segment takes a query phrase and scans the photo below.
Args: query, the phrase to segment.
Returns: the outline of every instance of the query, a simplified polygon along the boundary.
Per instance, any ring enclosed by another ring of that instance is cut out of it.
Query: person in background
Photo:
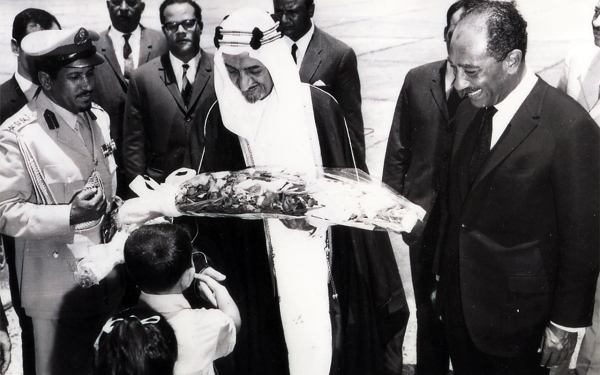
[[[94,352],[93,343],[107,316],[119,304],[122,294],[122,278],[116,269],[97,285],[84,289],[75,281],[73,267],[79,259],[87,255],[90,248],[102,242],[102,229],[111,209],[116,187],[116,166],[112,154],[106,150],[110,140],[108,115],[91,100],[95,82],[94,67],[104,62],[91,42],[98,39],[98,34],[81,27],[67,30],[45,30],[27,35],[21,42],[22,50],[34,59],[35,72],[32,76],[42,89],[28,104],[3,124],[0,130],[0,214],[0,233],[15,237],[17,274],[22,305],[33,323],[36,369],[38,375],[54,374],[58,375],[83,374],[92,370]]]
[[[111,136],[116,142],[115,159],[119,168],[117,173],[118,181],[117,195],[124,196],[127,190],[124,173],[122,156],[123,144],[123,123],[129,80],[133,70],[153,59],[167,52],[166,40],[162,32],[141,25],[140,20],[146,5],[144,0],[108,0],[106,3],[110,18],[111,24],[108,29],[100,33],[100,38],[95,44],[99,52],[105,58],[106,63],[98,66],[95,73],[97,78],[96,89],[94,93],[94,101],[98,104],[109,114],[111,122]]]
[[[154,310],[141,308],[130,308],[119,313],[109,319],[104,325],[95,343],[95,366],[94,375],[173,375],[178,354],[177,341],[174,330],[163,316]]]
[[[194,117],[203,100],[214,93],[213,77],[213,56],[200,49],[200,39],[203,27],[201,9],[199,5],[192,0],[165,0],[159,8],[163,32],[166,38],[169,51],[135,71],[130,80],[123,129],[123,152],[126,182],[130,183],[137,175],[146,175],[162,183],[169,174],[178,168],[190,166],[189,159],[188,139]]]
[[[284,38],[298,68],[301,81],[316,86],[332,95],[342,108],[349,130],[354,153],[360,158],[365,159],[365,141],[364,126],[362,114],[361,86],[357,66],[357,58],[353,49],[344,43],[316,27],[312,21],[315,9],[314,0],[273,0],[274,14],[278,17]]]
[[[448,227],[440,257],[437,301],[445,328],[454,374],[547,374],[550,367],[560,365],[575,349],[577,329],[591,324],[600,253],[600,211],[600,129],[580,105],[536,76],[526,63],[527,43],[527,24],[513,2],[484,1],[467,11],[457,25],[450,43],[449,61],[455,73],[454,87],[469,97],[458,108],[455,118],[456,128],[447,194],[441,218]]]
[[[570,51],[565,59],[563,73],[558,84],[558,89],[573,97],[590,115],[596,122],[600,126],[600,31],[600,0],[595,7],[591,23],[594,39],[594,44],[588,43],[574,48]],[[592,326],[587,328],[577,359],[577,375],[600,375],[600,278],[596,287],[594,314]],[[568,372],[569,360],[564,365],[553,374],[564,374]]]
[[[455,129],[450,123],[463,96],[453,88],[454,73],[446,59],[419,66],[409,71],[404,81],[396,106],[385,155],[382,181],[410,200],[426,210],[427,216],[409,233],[404,233],[403,238],[409,248],[411,270],[417,313],[417,361],[415,371],[417,375],[448,374],[449,360],[444,337],[443,325],[435,312],[433,300],[435,295],[437,281],[433,270],[435,250],[440,238],[441,218],[440,193],[447,182],[447,175]],[[447,11],[444,39],[448,51],[454,29],[462,14],[474,5],[474,1],[460,0],[452,4]]]

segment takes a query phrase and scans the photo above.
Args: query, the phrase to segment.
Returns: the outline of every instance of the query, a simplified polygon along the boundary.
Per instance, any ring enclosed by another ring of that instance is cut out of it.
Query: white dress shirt
[[[35,93],[39,87],[39,86],[35,84],[21,75],[16,70],[15,74],[15,78],[21,90],[25,95],[27,99],[28,102],[31,101]]]
[[[512,119],[527,97],[530,93],[537,82],[538,78],[530,68],[526,66],[526,71],[524,77],[514,90],[501,102],[494,105],[497,111],[492,120],[492,128],[491,149],[496,144],[506,129]]]
[[[181,92],[182,88],[183,64],[187,64],[180,60],[171,53],[169,53],[170,61],[176,78],[177,84]],[[197,71],[201,58],[201,52],[199,52],[194,58],[187,62],[189,66],[186,75],[189,82],[192,86],[194,84],[195,78]]]
[[[124,73],[124,65],[123,48],[125,44],[124,33],[121,32],[112,27],[109,27],[108,35],[112,41],[116,56],[118,62],[122,72]],[[132,50],[131,57],[133,64],[133,69],[137,69],[139,61],[140,52],[141,36],[141,28],[139,24],[138,27],[131,33],[131,37],[129,39],[129,44]]]
[[[296,54],[297,67],[300,68],[304,57],[308,48],[308,46],[314,34],[314,27],[315,29],[314,23],[311,23],[311,26],[308,32],[297,41],[295,42],[288,37],[284,35],[283,39],[285,40],[289,47],[290,55],[292,50],[292,45],[295,43],[298,48]]]

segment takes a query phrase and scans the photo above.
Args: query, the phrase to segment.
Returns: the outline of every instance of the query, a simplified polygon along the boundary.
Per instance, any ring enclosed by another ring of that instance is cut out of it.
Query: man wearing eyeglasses
[[[200,39],[203,27],[200,6],[192,0],[165,0],[160,7],[160,17],[169,52],[143,66],[134,72],[130,80],[124,122],[123,154],[126,179],[128,183],[138,175],[146,175],[162,183],[167,175],[178,168],[190,165],[188,154],[188,135],[194,116],[204,99],[214,94],[213,75],[213,56],[200,49]]]
[[[96,47],[108,63],[100,65],[96,70],[97,84],[94,99],[109,115],[111,120],[111,137],[115,140],[116,148],[114,153],[117,164],[122,168],[122,127],[129,80],[132,71],[147,62],[167,52],[167,47],[165,37],[160,31],[144,27],[139,22],[146,5],[143,0],[110,0],[106,2],[111,22],[111,26],[100,34],[100,40],[96,43]],[[118,175],[118,194],[123,195],[126,188],[123,171],[119,168]]]

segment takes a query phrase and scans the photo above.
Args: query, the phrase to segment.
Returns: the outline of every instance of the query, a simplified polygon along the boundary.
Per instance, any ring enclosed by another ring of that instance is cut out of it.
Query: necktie
[[[133,60],[131,55],[132,53],[132,49],[130,43],[129,45],[129,40],[131,36],[131,32],[123,35],[125,42],[123,47],[124,69],[124,78],[129,79],[131,72],[133,69]]]
[[[452,88],[449,96],[446,103],[447,103],[447,108],[449,116],[449,120],[453,118],[460,103],[461,103],[462,99],[456,90],[456,89]]]
[[[77,116],[77,126],[76,128],[84,144],[92,156],[93,154],[93,138],[89,123],[88,122],[85,113],[79,113]]]
[[[492,121],[493,117],[498,110],[492,106],[486,108],[481,125],[480,125],[477,142],[471,159],[469,165],[469,182],[472,184],[479,171],[479,170],[484,163],[490,151],[492,132]]]
[[[297,44],[294,43],[292,46],[291,53],[295,63],[297,64],[297,55],[296,55],[298,48]]]
[[[192,92],[192,86],[188,80],[187,76],[187,72],[189,68],[189,64],[183,64],[182,87],[181,94],[185,105],[187,108]]]

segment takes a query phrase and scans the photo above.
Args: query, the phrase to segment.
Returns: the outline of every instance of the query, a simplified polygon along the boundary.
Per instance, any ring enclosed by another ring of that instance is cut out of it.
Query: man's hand
[[[7,370],[11,360],[11,344],[10,339],[8,333],[4,330],[0,330],[0,374],[5,374]]]
[[[85,189],[75,194],[71,201],[70,221],[70,225],[74,225],[99,219],[105,213],[107,205],[106,199],[101,189],[95,188],[90,189]]]
[[[577,332],[568,332],[561,329],[550,323],[546,328],[542,341],[541,348],[542,353],[541,366],[550,367],[561,365],[566,360],[571,357],[575,349],[577,342]]]

